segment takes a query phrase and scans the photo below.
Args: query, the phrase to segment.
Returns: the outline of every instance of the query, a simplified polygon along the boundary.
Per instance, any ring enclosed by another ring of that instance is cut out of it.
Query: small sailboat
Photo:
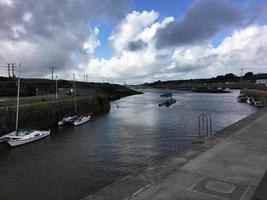
[[[9,145],[13,147],[29,143],[43,138],[50,135],[50,130],[46,131],[33,130],[29,131],[19,131],[18,134],[17,134],[13,136],[9,136],[9,139],[6,141],[10,144]]]
[[[60,120],[58,122],[58,126],[69,125],[74,123],[74,121],[78,119],[78,116],[76,115],[72,116],[68,116],[64,117]],[[77,108],[76,95],[75,80],[75,74],[73,74],[73,89],[74,97],[75,109],[75,113],[77,113]]]
[[[17,146],[29,143],[43,138],[50,135],[50,130],[46,131],[34,130],[19,130],[18,128],[19,110],[19,106],[20,88],[20,73],[21,63],[19,66],[18,86],[17,95],[17,101],[16,120],[16,131],[12,132],[1,137],[1,139],[8,142],[10,146],[14,147]]]
[[[92,113],[87,113],[83,115],[78,115],[63,117],[63,119],[59,121],[58,122],[58,126],[67,125],[71,125],[78,126],[87,122],[91,119]],[[73,87],[74,97],[75,109],[75,113],[77,113],[77,104],[76,95],[75,78],[75,74],[73,74]]]

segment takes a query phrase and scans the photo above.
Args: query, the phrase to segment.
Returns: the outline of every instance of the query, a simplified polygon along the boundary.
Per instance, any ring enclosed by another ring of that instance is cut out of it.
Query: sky
[[[261,0],[111,0],[45,0],[41,1],[29,0],[0,0],[0,62],[2,66],[0,70],[0,76],[7,76],[7,72],[4,66],[8,63],[22,63],[22,77],[51,78],[51,66],[55,67],[55,74],[61,79],[71,79],[74,72],[78,80],[82,80],[86,73],[89,81],[107,81],[115,83],[127,83],[132,84],[162,80],[170,80],[200,78],[207,78],[229,73],[241,74],[241,68],[256,73],[267,73],[267,0]]]

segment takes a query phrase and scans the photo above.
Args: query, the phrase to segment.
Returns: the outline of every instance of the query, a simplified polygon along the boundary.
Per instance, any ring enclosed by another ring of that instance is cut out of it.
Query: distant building
[[[266,86],[267,86],[267,79],[260,79],[256,80],[256,83],[254,84],[262,84]]]

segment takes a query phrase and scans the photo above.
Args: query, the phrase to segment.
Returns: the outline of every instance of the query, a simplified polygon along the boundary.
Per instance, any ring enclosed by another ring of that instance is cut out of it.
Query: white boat
[[[86,115],[79,117],[78,116],[78,120],[77,118],[73,123],[74,126],[78,126],[87,122],[91,119],[91,114],[86,114]]]
[[[255,101],[253,97],[249,97],[247,100],[247,104],[252,105],[256,104],[255,103]]]
[[[58,121],[58,126],[61,126],[67,124],[72,124],[77,118],[76,114],[75,116],[72,116],[64,117],[62,120]]]
[[[46,131],[33,130],[31,131],[22,131],[18,129],[19,115],[19,107],[20,89],[20,73],[21,63],[19,66],[18,80],[17,99],[16,119],[16,131],[12,132],[1,137],[1,138],[9,143],[9,145],[13,147],[16,146],[29,143],[45,137],[49,135],[50,135],[50,130]]]
[[[20,131],[15,135],[9,136],[9,139],[6,141],[10,144],[9,145],[13,147],[29,143],[43,138],[50,135],[50,130],[46,131],[33,130],[31,131]]]

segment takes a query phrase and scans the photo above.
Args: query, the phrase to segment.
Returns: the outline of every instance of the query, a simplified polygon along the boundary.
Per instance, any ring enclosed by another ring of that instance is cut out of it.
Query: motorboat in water
[[[253,97],[249,97],[247,100],[247,104],[252,105],[256,104],[255,103],[255,101]]]
[[[164,106],[164,104],[167,108],[168,107],[173,104],[177,102],[177,100],[173,98],[170,99],[164,102],[159,104],[159,106]]]
[[[264,103],[263,103],[259,101],[255,101],[254,104],[257,108],[263,108],[264,107]]]
[[[248,98],[249,97],[240,95],[239,97],[238,95],[238,102],[247,103]]]
[[[61,126],[69,124],[69,125],[73,124],[74,121],[77,120],[78,117],[76,115],[72,116],[64,117],[62,120],[58,121],[58,126]]]

